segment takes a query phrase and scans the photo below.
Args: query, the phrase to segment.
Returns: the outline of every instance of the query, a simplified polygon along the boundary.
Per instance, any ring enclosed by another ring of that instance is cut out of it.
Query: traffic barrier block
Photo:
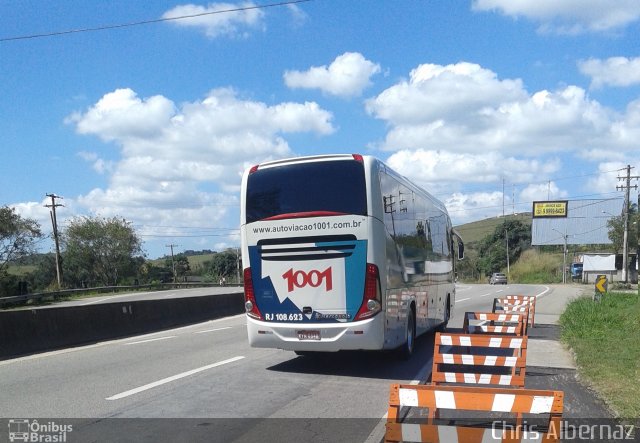
[[[528,323],[533,327],[535,324],[535,312],[536,298],[535,296],[513,295],[507,295],[503,297],[494,298],[494,312],[496,312],[496,305],[500,305],[509,308],[509,310],[502,309],[506,312],[525,312],[521,309],[527,305],[529,308],[529,314]],[[515,308],[521,308],[516,311]]]
[[[520,314],[491,313],[477,312],[466,312],[464,317],[463,330],[465,334],[481,333],[484,334],[500,334],[520,336],[525,335],[526,328],[524,315]]]
[[[389,404],[386,427],[385,442],[434,442],[450,443],[461,442],[470,443],[491,441],[508,442],[525,441],[558,442],[561,434],[560,424],[563,411],[563,391],[519,389],[423,385],[392,384],[390,390]],[[471,426],[467,423],[463,426],[455,426],[455,419],[446,418],[447,425],[435,424],[434,417],[444,410],[480,411],[492,416],[493,420],[491,427]],[[532,440],[520,423],[523,414],[548,415],[544,428],[537,431],[538,437]],[[426,423],[403,423],[400,419],[400,410],[405,407],[427,408],[429,412]],[[496,419],[496,415],[516,417],[517,422],[516,426],[507,425],[505,420]]]
[[[530,321],[531,305],[513,305],[509,303],[502,301],[503,299],[496,298],[494,299],[492,311],[494,313],[517,314],[522,314],[525,318],[525,335],[527,332]]]
[[[433,384],[451,383],[492,385],[524,387],[526,363],[527,337],[471,334],[436,333],[431,380]]]

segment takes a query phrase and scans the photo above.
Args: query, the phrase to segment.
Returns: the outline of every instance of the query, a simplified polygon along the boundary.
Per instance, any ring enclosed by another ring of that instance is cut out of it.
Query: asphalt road
[[[341,353],[324,355],[319,358],[299,357],[288,351],[250,348],[247,343],[245,315],[241,315],[162,332],[10,360],[0,362],[0,417],[7,419],[39,418],[40,422],[69,423],[74,426],[65,441],[366,441],[379,441],[381,418],[386,414],[389,388],[391,382],[414,383],[424,382],[430,373],[434,334],[426,334],[417,341],[416,354],[410,361],[400,361],[393,353]],[[509,294],[535,295],[545,297],[553,293],[553,288],[530,285],[491,286],[487,285],[459,285],[451,327],[461,327],[464,311],[490,311],[494,297]],[[7,437],[0,422],[0,441]]]

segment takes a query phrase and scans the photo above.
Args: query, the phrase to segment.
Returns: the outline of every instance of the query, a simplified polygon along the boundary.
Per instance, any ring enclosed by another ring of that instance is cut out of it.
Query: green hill
[[[532,217],[531,213],[521,213],[523,214],[507,215],[504,218],[500,217],[491,218],[468,223],[461,225],[455,227],[456,231],[460,234],[466,246],[472,247],[478,244],[478,242],[495,231],[496,227],[503,223],[504,220],[518,220],[527,225],[530,226],[532,221]]]

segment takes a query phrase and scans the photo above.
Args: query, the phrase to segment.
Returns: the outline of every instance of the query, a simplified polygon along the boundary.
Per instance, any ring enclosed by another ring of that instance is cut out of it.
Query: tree
[[[0,279],[6,278],[9,264],[18,260],[25,256],[34,252],[36,240],[42,237],[42,233],[39,224],[35,220],[22,217],[16,213],[14,208],[4,206],[0,208]]]
[[[70,221],[62,236],[63,254],[66,280],[77,287],[88,284],[113,285],[124,279],[135,277],[142,262],[142,242],[128,221],[115,217],[109,219],[105,218],[79,217]]]
[[[612,241],[614,250],[617,253],[623,251],[624,227],[624,216],[611,217],[607,222],[608,230],[608,238]],[[636,204],[631,204],[629,209],[628,236],[627,243],[630,250],[637,246],[637,225],[633,223],[640,223],[640,217],[638,213]]]
[[[530,228],[519,220],[512,220],[506,219],[501,225],[497,226],[493,234],[486,237],[480,242],[479,253],[478,268],[481,273],[488,275],[494,272],[498,272],[507,267],[507,238],[508,240],[508,249],[509,261],[512,265],[519,258],[522,252],[530,247],[531,243],[531,233]]]
[[[235,251],[231,250],[226,251],[215,254],[210,261],[206,262],[205,266],[209,273],[219,278],[222,277],[228,277],[236,274],[237,270],[237,256]]]
[[[169,256],[165,261],[165,268],[170,269],[173,275],[173,269],[175,266],[175,273],[176,277],[182,277],[188,274],[191,270],[188,258],[184,253],[174,255],[173,259]]]

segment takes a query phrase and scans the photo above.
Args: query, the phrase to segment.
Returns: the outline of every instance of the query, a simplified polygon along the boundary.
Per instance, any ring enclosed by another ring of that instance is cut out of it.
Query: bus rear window
[[[246,203],[246,224],[269,218],[288,214],[322,212],[331,212],[358,215],[366,215],[367,211],[364,167],[362,163],[355,161],[331,161],[294,164],[270,168],[259,169],[248,176]]]

